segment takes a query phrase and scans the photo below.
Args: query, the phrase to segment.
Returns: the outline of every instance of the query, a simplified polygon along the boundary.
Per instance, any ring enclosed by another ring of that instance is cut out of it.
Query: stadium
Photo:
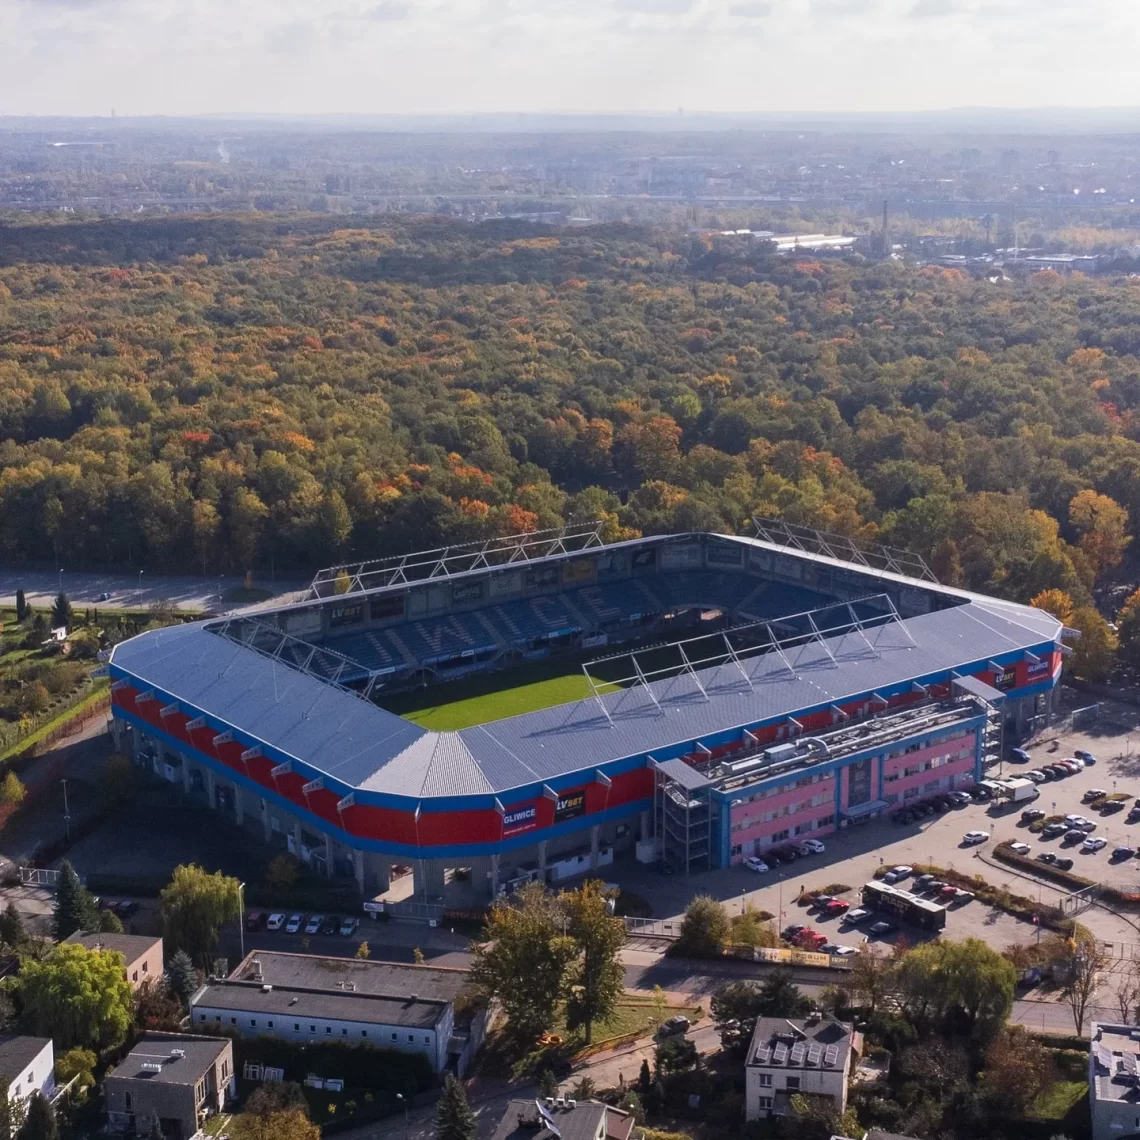
[[[1052,714],[1069,630],[1046,612],[938,584],[916,556],[758,519],[755,538],[690,532],[603,544],[596,526],[581,526],[328,569],[296,600],[147,632],[114,647],[110,660],[115,738],[137,760],[223,815],[330,876],[354,877],[365,898],[386,892],[394,865],[412,866],[416,899],[437,906],[456,878],[492,897],[526,880],[564,881],[630,856],[681,873],[730,865],[785,843],[859,825],[922,797],[977,782],[986,760]]]

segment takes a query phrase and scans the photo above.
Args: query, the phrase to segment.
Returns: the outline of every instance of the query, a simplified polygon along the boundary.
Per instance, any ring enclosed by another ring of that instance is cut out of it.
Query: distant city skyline
[[[1135,106],[1140,99],[1133,73],[1140,42],[1140,8],[1108,0],[653,0],[193,0],[0,0],[0,39],[5,43],[5,66],[0,72],[0,115],[97,115],[292,114],[481,114],[495,112],[716,112],[779,113],[912,112],[962,107],[1026,108]]]

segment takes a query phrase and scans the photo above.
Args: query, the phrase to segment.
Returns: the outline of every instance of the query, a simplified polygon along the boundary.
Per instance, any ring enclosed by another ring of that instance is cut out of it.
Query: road
[[[158,601],[171,602],[176,608],[193,611],[217,610],[226,606],[226,599],[243,586],[243,578],[235,576],[173,576],[145,571],[140,572],[72,573],[65,568],[61,572],[0,569],[0,604],[13,606],[17,589],[23,589],[28,603],[37,606],[49,606],[62,587],[76,607],[103,606],[116,609],[143,609]],[[254,586],[275,595],[303,589],[309,582],[299,579],[279,579],[271,581],[255,579]]]

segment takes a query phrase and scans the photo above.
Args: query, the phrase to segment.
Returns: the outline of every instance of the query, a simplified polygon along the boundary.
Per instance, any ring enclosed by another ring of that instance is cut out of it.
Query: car
[[[825,907],[830,903],[835,900],[835,896],[821,894],[814,897],[809,905],[820,909]]]
[[[785,861],[778,850],[773,849],[765,852],[764,858],[770,867],[776,867],[782,865]]]
[[[893,814],[891,818],[895,823],[902,824],[908,824],[913,821],[914,817],[912,813],[908,810],[901,810]]]
[[[338,931],[340,927],[341,921],[340,917],[336,915],[331,915],[326,918],[321,927],[320,933],[323,935],[335,935]]]
[[[1140,819],[1140,805],[1134,805],[1130,810],[1125,822],[1128,823],[1133,823]]]
[[[1033,769],[1024,774],[1029,779],[1038,784],[1046,782],[1048,778],[1044,771],[1039,769]]]
[[[315,914],[310,917],[308,922],[305,926],[305,933],[308,935],[315,935],[319,933],[323,922],[323,915]]]
[[[914,806],[915,813],[923,817],[928,817],[934,813],[933,807],[928,803],[920,803]]]
[[[821,840],[810,838],[803,841],[800,845],[801,849],[806,847],[812,853],[820,854],[825,852],[825,845]]]
[[[1073,756],[1065,758],[1061,763],[1071,767],[1076,771],[1081,771],[1086,767],[1085,762],[1081,756],[1074,754]]]
[[[833,947],[830,951],[833,955],[844,957],[852,956],[859,953],[857,948],[847,945],[840,944]]]
[[[972,901],[975,897],[972,891],[962,888],[956,888],[953,897],[953,902],[963,904]]]
[[[830,915],[835,915],[845,913],[849,908],[851,903],[842,899],[834,898],[823,907],[824,914]]]
[[[990,833],[985,831],[976,830],[972,830],[967,832],[963,835],[962,842],[967,845],[973,845],[986,842],[990,837]]]
[[[927,890],[932,893],[938,893],[948,885],[945,881],[935,879],[927,885]]]
[[[935,877],[933,874],[925,873],[916,877],[913,885],[914,889],[921,890],[927,889],[931,883],[935,882]]]
[[[1129,859],[1135,856],[1136,850],[1134,847],[1122,844],[1115,847],[1112,853],[1111,859],[1120,860]]]
[[[267,920],[267,915],[263,911],[254,910],[246,913],[245,920],[245,924],[247,931],[257,932],[264,928]]]
[[[275,931],[279,930],[284,926],[286,919],[285,915],[281,913],[273,913],[267,918],[266,928],[271,931]]]
[[[1081,830],[1077,828],[1073,828],[1065,832],[1062,842],[1069,844],[1083,842],[1085,838],[1085,833]]]
[[[844,924],[851,925],[858,924],[873,916],[874,912],[869,909],[860,907],[849,911],[845,915],[843,919]]]
[[[296,934],[300,929],[304,921],[304,916],[301,914],[293,914],[289,919],[285,927],[286,934]]]
[[[1045,825],[1041,834],[1047,838],[1052,838],[1063,833],[1069,829],[1067,824],[1057,821]]]
[[[689,1019],[683,1015],[676,1015],[667,1019],[658,1027],[657,1036],[663,1038],[672,1036],[685,1034],[688,1030],[691,1024]]]
[[[1023,810],[1020,817],[1022,822],[1026,823],[1030,823],[1046,817],[1046,813],[1043,809],[1037,808]]]
[[[909,877],[913,872],[913,868],[907,865],[896,865],[887,871],[883,877],[883,881],[889,884],[893,884]]]
[[[1089,803],[1095,800],[1103,798],[1108,794],[1105,790],[1097,788],[1090,788],[1085,791],[1082,797],[1082,803]]]
[[[1028,752],[1023,749],[1014,747],[1009,749],[1009,761],[1017,763],[1025,763],[1030,762],[1031,758]]]
[[[1096,830],[1097,826],[1096,822],[1088,820],[1084,820],[1084,821],[1076,825],[1077,829],[1087,834]]]
[[[1124,804],[1121,800],[1109,800],[1100,807],[1101,814],[1113,814],[1119,811],[1123,810]]]
[[[751,871],[758,873],[765,873],[769,871],[769,865],[756,856],[749,857],[744,860],[744,866]]]
[[[971,802],[970,797],[965,791],[953,791],[948,794],[950,799],[957,807],[961,807],[965,806]]]
[[[1052,865],[1059,869],[1068,871],[1072,869],[1074,865],[1074,859],[1067,857],[1056,857],[1054,860]]]
[[[1070,813],[1063,817],[1065,823],[1074,826],[1086,821],[1086,817],[1077,813]]]
[[[930,805],[937,813],[942,813],[950,809],[950,801],[942,797],[936,797],[928,801]]]
[[[341,924],[339,931],[340,935],[344,937],[350,937],[354,935],[360,924],[360,920],[355,917],[346,917]]]
[[[799,857],[794,848],[788,847],[780,847],[774,852],[779,858],[781,862],[788,863],[793,862]]]
[[[1091,765],[1096,763],[1096,758],[1092,753],[1082,749],[1078,749],[1074,751],[1074,756],[1082,761],[1087,766]]]
[[[1085,853],[1094,853],[1102,849],[1107,845],[1107,841],[1102,837],[1093,836],[1086,839],[1082,845],[1081,850]]]
[[[1067,777],[1073,773],[1069,767],[1060,763],[1056,763],[1045,767],[1047,772],[1054,772],[1055,778],[1062,779]]]
[[[798,856],[802,857],[808,857],[813,854],[816,853],[814,848],[808,846],[807,842],[805,840],[804,842],[798,843],[795,848]]]
[[[937,896],[939,900],[944,902],[948,901],[954,897],[957,888],[951,884],[947,884],[939,891]]]
[[[1057,773],[1051,766],[1047,766],[1038,770],[1043,782],[1054,780],[1058,778]]]
[[[782,937],[786,940],[790,941],[807,928],[804,924],[789,924],[782,932]]]
[[[990,789],[980,785],[970,790],[970,795],[975,802],[986,802],[992,800],[993,794]]]
[[[139,908],[139,904],[133,900],[121,900],[114,908],[114,912],[122,918],[129,918],[137,912]]]
[[[815,931],[803,931],[795,940],[797,946],[806,950],[819,952],[828,941],[825,935]]]
[[[1028,844],[1021,842],[1014,842],[1009,844],[1009,850],[1019,855],[1026,856],[1030,854],[1031,849]]]
[[[1045,852],[1041,852],[1035,857],[1036,861],[1046,864],[1054,864],[1058,861],[1058,857],[1054,852],[1046,851]]]
[[[111,593],[107,591],[104,591],[99,594],[98,601],[107,601],[111,599]]]
[[[895,930],[893,924],[885,921],[880,921],[873,924],[869,928],[869,934],[879,938]]]

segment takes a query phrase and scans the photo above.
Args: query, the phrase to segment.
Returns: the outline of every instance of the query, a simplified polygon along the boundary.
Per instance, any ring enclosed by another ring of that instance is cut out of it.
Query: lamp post
[[[142,577],[146,570],[140,570],[138,573],[138,579],[137,588],[141,595]]]
[[[64,808],[64,814],[65,830],[68,841],[70,838],[70,817],[68,805],[67,790],[67,781],[65,777],[61,782],[63,790]]]
[[[245,955],[244,946],[244,888],[246,884],[243,882],[239,882],[239,941],[241,953],[241,958],[244,962]]]
[[[63,568],[59,568],[58,573],[58,593],[62,595],[62,580]]]
[[[396,1099],[403,1105],[405,1116],[405,1140],[409,1140],[409,1104],[407,1098],[401,1093],[396,1093]]]

